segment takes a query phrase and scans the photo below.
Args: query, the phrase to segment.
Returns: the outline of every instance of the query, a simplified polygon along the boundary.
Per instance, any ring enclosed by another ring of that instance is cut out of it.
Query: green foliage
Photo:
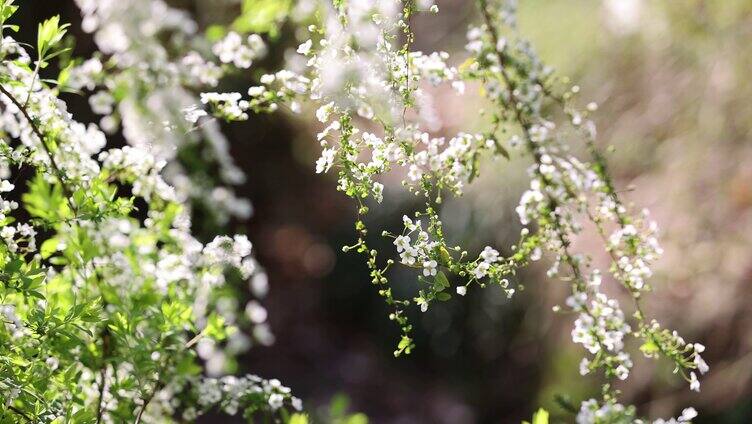
[[[321,421],[332,424],[368,424],[369,421],[366,415],[362,413],[349,413],[350,400],[346,394],[337,394],[331,399],[328,411],[328,416]]]
[[[260,33],[269,33],[271,37],[276,37],[279,32],[279,25],[289,12],[293,3],[291,0],[243,0],[241,14],[232,24],[232,28],[237,31],[243,33],[251,32]]]
[[[38,28],[37,45],[37,51],[42,68],[46,67],[47,61],[64,52],[67,49],[58,49],[60,43],[67,32],[67,28],[71,25],[67,24],[60,25],[60,16],[54,16],[39,24]]]
[[[7,29],[17,32],[19,28],[17,25],[6,25],[7,20],[18,10],[18,6],[14,5],[14,0],[2,0],[0,3],[0,31]]]
[[[549,413],[545,409],[541,408],[533,414],[532,422],[523,421],[523,424],[548,424],[549,422]]]
[[[290,12],[293,5],[293,0],[243,0],[241,6],[241,11],[238,17],[227,27],[220,25],[210,25],[206,31],[206,35],[209,40],[216,41],[220,39],[230,30],[243,34],[248,33],[267,34],[272,38],[277,38],[280,33],[280,26]]]
[[[66,50],[62,42],[69,26],[55,16],[38,25],[35,68],[28,67],[28,53],[20,43],[0,45],[4,54],[0,66],[0,91],[15,107],[0,122],[0,160],[5,168],[32,176],[14,184],[6,177],[0,178],[0,409],[0,422],[83,423],[160,421],[172,416],[157,397],[165,388],[177,393],[168,402],[195,416],[217,407],[237,412],[240,408],[249,421],[258,415],[279,418],[301,405],[279,381],[247,376],[223,381],[202,377],[202,361],[196,351],[197,344],[217,352],[227,364],[220,371],[230,370],[234,359],[222,351],[224,342],[238,331],[239,314],[217,306],[223,298],[227,305],[229,279],[252,275],[251,244],[245,236],[218,236],[205,246],[190,234],[190,217],[160,173],[163,164],[148,151],[129,148],[103,150],[105,135],[95,126],[76,122],[47,80],[38,80],[39,71]],[[0,3],[0,21],[5,22],[17,8],[8,0]],[[65,83],[72,71],[67,67],[55,83]],[[8,191],[21,203],[5,200]]]

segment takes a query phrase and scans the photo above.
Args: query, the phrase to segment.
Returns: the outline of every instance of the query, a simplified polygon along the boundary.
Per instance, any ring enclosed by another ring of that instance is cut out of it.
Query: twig
[[[158,380],[155,386],[153,391],[150,393],[148,397],[144,399],[144,403],[142,407],[139,411],[133,424],[139,424],[146,409],[148,405],[152,400],[156,394],[164,385],[162,381]]]
[[[4,94],[20,111],[31,127],[33,132],[38,137],[43,148],[49,157],[52,167],[61,183],[61,186],[74,213],[77,214],[77,210],[72,200],[72,194],[66,184],[65,184],[63,176],[64,174],[58,165],[50,149],[47,145],[43,134],[25,108],[6,88],[0,85],[0,93]]]
[[[26,413],[11,405],[8,405],[8,409],[24,418],[26,421],[31,422],[32,422],[32,419]]]
[[[110,349],[110,337],[108,328],[105,326],[102,336],[103,345],[102,352],[102,359],[103,363],[100,372],[100,382],[98,403],[96,423],[99,424],[103,416],[103,400],[106,384],[107,365],[106,358],[108,356]]]

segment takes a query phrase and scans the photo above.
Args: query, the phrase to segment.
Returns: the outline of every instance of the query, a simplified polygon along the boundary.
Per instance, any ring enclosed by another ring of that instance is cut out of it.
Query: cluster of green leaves
[[[239,15],[227,26],[216,24],[207,28],[206,34],[209,39],[214,41],[218,40],[224,36],[228,30],[234,31],[243,34],[249,33],[264,34],[268,34],[272,38],[276,38],[280,35],[279,31],[281,23],[286,19],[294,4],[293,0],[243,0],[241,4],[241,9]]]
[[[348,396],[343,394],[337,394],[330,400],[328,408],[324,408],[313,418],[306,414],[300,413],[292,415],[286,424],[304,424],[315,423],[338,424],[369,424],[369,419],[364,413],[353,413],[349,412],[350,408],[350,400]]]

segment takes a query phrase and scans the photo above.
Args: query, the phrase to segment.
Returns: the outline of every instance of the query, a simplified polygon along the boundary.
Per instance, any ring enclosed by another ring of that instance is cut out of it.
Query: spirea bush
[[[312,169],[337,176],[337,188],[356,203],[355,242],[342,249],[364,256],[375,288],[392,310],[388,318],[401,330],[394,356],[407,355],[415,348],[407,312],[412,307],[424,312],[436,304],[490,285],[500,286],[510,298],[520,290],[516,272],[546,255],[552,261],[547,275],[568,285],[572,294],[553,312],[573,322],[572,342],[583,346],[579,374],[598,374],[602,380],[602,398],[584,399],[574,413],[577,423],[648,423],[633,407],[621,405],[613,380],[627,380],[634,364],[626,344],[635,339],[641,355],[672,363],[691,390],[700,391],[699,375],[708,371],[701,344],[688,342],[650,317],[641,301],[650,291],[651,266],[661,254],[656,226],[647,213],[623,202],[609,174],[606,159],[596,146],[595,103],[580,106],[578,87],[554,75],[516,29],[514,1],[475,0],[478,20],[468,28],[465,56],[451,59],[447,53],[415,51],[411,20],[415,15],[440,13],[430,1],[314,0],[258,6],[272,9],[270,25],[248,28],[241,19],[229,28],[216,26],[203,35],[189,15],[158,0],[79,0],[83,30],[92,34],[99,50],[94,57],[64,62],[57,80],[41,79],[40,71],[58,63],[64,52],[67,27],[56,17],[40,23],[35,47],[14,40],[13,0],[0,0],[0,136],[0,275],[0,419],[4,422],[190,422],[209,410],[282,422],[306,422],[301,401],[277,380],[230,375],[234,356],[256,343],[272,343],[261,299],[267,290],[267,279],[252,256],[252,244],[246,236],[217,234],[202,244],[191,226],[196,210],[210,211],[213,230],[221,230],[230,218],[248,218],[252,206],[231,190],[246,177],[232,159],[217,120],[240,121],[252,114],[286,111],[314,116],[323,126],[316,136],[322,152]],[[442,201],[459,196],[487,166],[503,166],[512,155],[528,159],[529,186],[516,210],[523,228],[514,246],[488,246],[478,253],[448,243],[440,213]],[[438,138],[431,132],[430,86],[451,86],[460,102],[468,86],[479,87],[487,102],[485,130]],[[228,73],[246,72],[267,50],[262,35],[284,17],[309,31],[283,70],[265,74],[244,93],[218,91],[219,81]],[[385,207],[383,174],[400,174],[403,185],[426,205],[420,212],[404,217],[400,233],[367,228],[364,217],[372,208]],[[587,224],[596,229],[612,265],[604,271],[595,268],[590,257],[598,252],[576,251],[572,242]],[[65,90],[87,95],[92,111],[102,117],[98,125],[76,122],[59,95]],[[398,298],[391,287],[388,270],[399,265],[413,269],[420,288],[411,298]],[[625,309],[601,289],[602,284],[617,284],[632,301]],[[395,250],[380,253],[368,246],[376,236],[392,240]],[[120,131],[128,145],[107,150],[107,135]],[[651,422],[690,422],[697,414],[690,406],[676,418]],[[237,299],[244,281],[255,298],[241,308]],[[536,423],[546,420],[544,411],[537,413]]]

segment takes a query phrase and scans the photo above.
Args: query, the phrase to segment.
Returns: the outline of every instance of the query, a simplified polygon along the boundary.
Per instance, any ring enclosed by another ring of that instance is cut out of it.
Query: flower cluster
[[[567,299],[567,306],[579,314],[572,331],[572,339],[575,343],[582,344],[591,354],[596,355],[596,363],[585,358],[581,361],[580,370],[581,375],[589,374],[591,368],[598,368],[601,362],[607,363],[607,369],[622,380],[627,379],[632,362],[628,353],[624,352],[624,340],[631,330],[617,301],[609,298],[603,293],[598,293],[590,300],[586,292],[579,292]]]
[[[617,423],[648,424],[652,421],[647,421],[635,417],[635,411],[633,407],[627,407],[610,399],[601,404],[596,399],[590,399],[583,402],[579,411],[576,417],[576,424],[598,424]],[[689,407],[684,409],[679,417],[667,419],[658,419],[651,424],[669,424],[690,423],[698,414],[694,408]]]
[[[625,340],[634,334],[643,344],[642,352],[651,357],[657,353],[672,360],[694,389],[698,384],[693,370],[708,366],[681,341],[649,326],[640,306],[641,295],[649,290],[650,267],[662,253],[656,238],[657,228],[644,214],[634,219],[620,200],[608,175],[605,159],[594,146],[595,127],[588,117],[598,106],[589,103],[585,111],[577,111],[571,98],[580,90],[575,85],[562,96],[552,84],[552,72],[538,58],[528,43],[517,36],[513,2],[478,0],[483,24],[469,28],[467,49],[470,55],[461,70],[448,65],[448,54],[440,52],[427,54],[411,50],[410,16],[424,10],[409,1],[401,10],[389,2],[344,2],[326,10],[331,14],[310,27],[313,37],[303,42],[296,51],[305,57],[307,68],[291,78],[302,84],[298,90],[280,91],[271,96],[268,88],[251,87],[251,99],[296,102],[303,96],[317,104],[316,118],[326,126],[317,136],[323,152],[316,162],[316,172],[337,171],[340,190],[357,200],[361,216],[369,211],[363,199],[384,200],[384,187],[377,176],[400,168],[405,175],[403,184],[426,200],[426,209],[415,216],[426,216],[427,227],[406,217],[402,234],[392,236],[402,265],[420,269],[419,280],[426,284],[412,301],[425,312],[433,300],[447,300],[449,281],[445,271],[467,281],[454,291],[464,296],[468,284],[488,278],[513,293],[506,278],[531,261],[540,259],[543,249],[554,254],[548,274],[572,281],[572,294],[566,306],[578,315],[572,335],[574,343],[582,344],[594,357],[583,358],[580,369],[585,374],[601,368],[607,377],[627,378],[633,363],[625,349]],[[508,147],[531,159],[529,190],[524,193],[516,210],[523,225],[537,228],[533,235],[526,227],[509,257],[502,257],[495,248],[487,247],[476,261],[469,261],[463,248],[446,245],[437,208],[446,194],[458,195],[480,172],[481,156],[509,157]],[[479,81],[494,107],[491,130],[480,134],[461,133],[449,140],[431,136],[426,87],[447,83],[461,95],[466,81]],[[600,291],[601,272],[591,267],[590,255],[573,251],[571,241],[583,231],[582,215],[594,224],[603,238],[604,250],[612,259],[611,274],[630,294],[638,311],[632,323],[616,302]],[[376,266],[376,252],[366,247],[366,227],[360,218],[355,226],[360,235],[354,249],[367,255],[373,281],[389,304],[396,306],[392,318],[401,324],[404,333],[400,346],[409,345],[409,326],[403,319],[402,308],[410,302],[393,299],[385,276],[386,268]],[[565,129],[543,114],[550,103],[561,108],[570,119],[571,131],[583,139],[592,163],[574,156],[566,142]],[[500,140],[499,132],[509,134],[507,142]]]
[[[185,11],[171,7],[161,0],[141,0],[125,2],[106,0],[77,0],[83,16],[82,29],[92,34],[100,51],[95,56],[67,69],[61,82],[67,89],[95,91],[89,99],[93,112],[103,115],[99,126],[111,134],[122,128],[122,134],[131,146],[147,150],[160,161],[165,161],[164,179],[176,189],[179,198],[189,200],[185,205],[199,207],[221,224],[233,217],[248,218],[252,210],[249,201],[236,196],[230,187],[245,182],[245,174],[235,165],[229,150],[229,143],[214,120],[205,118],[198,122],[207,113],[195,106],[200,102],[193,90],[215,87],[223,76],[234,69],[245,69],[251,66],[253,60],[265,54],[265,45],[259,35],[247,36],[245,42],[239,34],[231,32],[221,41],[213,44],[198,33],[198,25]],[[203,157],[211,165],[219,168],[218,176],[211,176],[182,162],[179,158],[187,156]],[[228,98],[216,99],[220,110],[239,119],[244,114],[232,109],[232,101]],[[202,96],[201,101],[209,101]]]
[[[278,379],[266,380],[254,375],[247,375],[242,377],[227,376],[219,378],[204,378],[189,382],[191,386],[189,395],[194,398],[195,405],[184,410],[181,414],[185,420],[193,421],[200,415],[214,408],[218,408],[229,415],[236,415],[240,410],[248,405],[256,405],[265,403],[273,410],[278,410],[286,404],[290,405],[293,409],[298,411],[302,409],[302,400],[290,395],[290,389],[282,385]],[[244,417],[251,418],[255,410],[255,406],[243,411]]]
[[[256,34],[249,35],[244,44],[242,38],[237,32],[229,32],[223,39],[216,43],[212,48],[213,53],[218,57],[221,62],[226,64],[233,63],[237,68],[244,69],[250,68],[254,59],[264,55],[266,52],[266,47],[260,36]]]
[[[36,52],[36,63],[47,63],[62,52],[61,41],[67,27],[54,18],[40,24],[36,51],[29,53],[18,41],[6,36],[0,46],[0,164],[0,213],[0,271],[3,282],[0,292],[0,390],[4,395],[0,411],[2,422],[163,422],[181,411],[206,412],[208,405],[181,393],[180,387],[210,387],[212,379],[202,379],[199,374],[222,375],[233,366],[234,357],[254,343],[270,343],[272,338],[260,300],[267,291],[266,277],[251,256],[252,244],[245,235],[209,237],[206,245],[194,236],[188,195],[170,183],[176,175],[167,176],[175,154],[146,144],[154,132],[138,133],[147,137],[124,147],[105,150],[107,137],[98,125],[78,123],[58,96],[59,91],[38,77],[39,66],[29,59]],[[153,31],[172,30],[189,35],[195,30],[183,16],[155,0],[144,11],[123,2],[81,2],[85,29],[95,31],[103,53],[113,55],[107,68],[116,69],[146,53],[137,44],[161,45],[153,38],[136,36],[120,19],[129,19],[127,11],[150,13]],[[128,118],[130,112],[143,111],[136,99],[113,95],[122,90],[108,84],[134,84],[165,70],[152,61],[139,71],[133,68],[107,73],[98,59],[89,59],[68,77],[87,88],[108,81],[107,88],[93,95],[90,102],[95,112],[109,114],[119,107],[126,137],[133,142],[131,130],[147,121]],[[223,402],[229,413],[233,408],[273,416],[287,415],[286,408],[299,409],[300,405],[278,381],[248,377],[237,379],[226,377],[220,380]],[[253,298],[247,305],[239,305],[233,285],[250,279]],[[0,29],[16,9],[11,0],[0,1]],[[167,127],[184,123],[182,115],[167,116]],[[153,106],[175,94],[164,94]],[[67,83],[63,74],[56,85]],[[17,178],[23,170],[29,178]]]
[[[554,85],[552,72],[516,32],[514,2],[477,0],[483,23],[469,28],[467,50],[470,56],[460,70],[448,65],[448,54],[412,52],[411,15],[425,11],[422,6],[407,1],[400,10],[391,2],[336,2],[318,24],[310,27],[312,38],[303,42],[296,51],[306,58],[306,68],[294,75],[300,89],[274,93],[268,88],[252,87],[248,94],[272,103],[287,101],[299,109],[298,100],[306,97],[317,106],[316,117],[326,127],[317,135],[323,151],[316,162],[316,172],[336,171],[339,189],[358,202],[359,216],[368,213],[365,198],[383,202],[385,188],[377,177],[396,170],[404,173],[403,184],[426,201],[426,208],[415,216],[427,218],[427,226],[406,216],[402,234],[382,233],[393,238],[400,264],[418,269],[418,280],[424,283],[413,303],[425,311],[433,300],[448,300],[449,274],[468,281],[454,290],[464,296],[468,284],[487,278],[507,288],[509,276],[547,250],[554,257],[548,275],[571,281],[572,295],[566,302],[568,310],[577,313],[572,338],[593,356],[583,358],[579,369],[583,375],[601,369],[607,378],[626,379],[633,364],[625,346],[627,339],[633,336],[642,343],[641,351],[648,357],[661,356],[672,361],[694,391],[700,387],[694,370],[705,372],[708,367],[692,344],[685,343],[676,333],[663,330],[642,312],[641,299],[650,289],[651,266],[661,254],[656,225],[648,220],[646,212],[635,218],[620,199],[608,174],[606,161],[595,146],[595,126],[588,118],[598,105],[588,104],[585,111],[577,110],[573,100],[580,87],[574,86],[562,91]],[[508,258],[488,246],[475,261],[467,260],[468,253],[458,246],[447,246],[437,208],[445,195],[458,195],[479,174],[482,156],[509,157],[509,148],[530,159],[530,189],[523,194],[517,210],[524,231]],[[477,134],[460,133],[448,141],[431,135],[430,86],[447,83],[461,95],[467,81],[483,84],[483,93],[494,106],[490,130]],[[609,299],[600,289],[602,273],[591,266],[591,255],[573,250],[572,241],[584,230],[583,216],[595,226],[603,240],[603,250],[611,259],[610,276],[623,287],[634,303],[635,314],[629,319],[615,299]],[[367,256],[373,282],[389,304],[395,308],[391,316],[404,330],[397,355],[412,346],[403,310],[411,301],[394,299],[384,272],[395,262],[389,259],[385,268],[377,266],[377,252],[367,247],[365,225],[360,216],[357,222],[358,242],[345,250],[355,250]],[[603,408],[589,402],[583,404],[582,422],[599,422],[602,416],[634,417],[634,411],[609,400]],[[583,142],[590,159],[577,158],[568,144],[573,135]],[[560,126],[548,115],[552,105],[570,117],[568,122]],[[606,399],[613,399],[616,393],[605,384]]]

